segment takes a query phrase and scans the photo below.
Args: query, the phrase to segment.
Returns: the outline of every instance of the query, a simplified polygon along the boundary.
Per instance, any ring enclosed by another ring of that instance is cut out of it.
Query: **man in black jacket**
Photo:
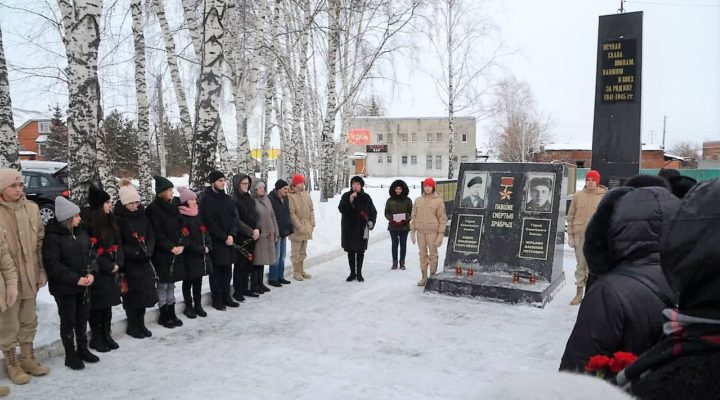
[[[661,310],[674,304],[674,296],[660,268],[660,245],[662,236],[671,216],[677,211],[680,201],[663,187],[647,187],[639,188],[621,187],[608,192],[600,203],[586,230],[584,250],[589,270],[598,278],[588,291],[581,305],[575,326],[569,338],[561,361],[560,370],[573,371],[583,371],[588,359],[595,355],[611,356],[617,351],[632,352],[638,356],[658,342],[662,331]]]
[[[280,179],[275,184],[275,188],[268,196],[272,203],[279,231],[280,237],[276,243],[276,248],[277,260],[269,269],[269,283],[271,286],[280,287],[284,284],[290,284],[291,282],[284,279],[284,261],[286,253],[286,247],[287,239],[293,232],[287,195],[289,189],[287,181]]]
[[[210,276],[210,283],[213,308],[222,311],[229,307],[237,307],[240,305],[231,298],[230,285],[232,275],[232,265],[235,260],[235,252],[233,248],[238,232],[237,220],[235,216],[235,207],[232,199],[225,192],[226,179],[223,173],[219,171],[212,171],[209,175],[207,180],[211,186],[206,188],[200,196],[200,211],[212,241],[212,248],[211,255],[214,268]]]

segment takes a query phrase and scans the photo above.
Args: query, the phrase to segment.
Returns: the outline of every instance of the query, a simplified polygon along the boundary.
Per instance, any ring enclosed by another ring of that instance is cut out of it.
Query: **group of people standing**
[[[9,378],[15,384],[26,384],[32,376],[46,375],[50,369],[35,359],[33,345],[37,325],[36,300],[38,290],[48,282],[50,293],[55,298],[60,318],[60,333],[65,352],[65,365],[72,369],[83,369],[85,364],[99,362],[99,357],[90,351],[106,352],[120,348],[111,335],[112,307],[122,304],[127,316],[127,335],[140,339],[153,336],[145,324],[145,309],[159,305],[159,325],[170,329],[184,325],[175,312],[175,283],[182,281],[185,316],[190,319],[208,316],[201,303],[202,277],[209,275],[213,308],[220,310],[239,306],[246,296],[256,297],[271,290],[263,282],[264,266],[269,266],[268,285],[278,288],[291,283],[283,277],[287,239],[290,240],[295,279],[301,281],[312,277],[303,269],[308,240],[312,239],[315,224],[312,200],[304,187],[304,177],[299,174],[293,176],[290,184],[279,179],[271,192],[267,194],[265,183],[242,174],[234,176],[231,196],[225,192],[226,178],[220,171],[213,171],[207,178],[208,185],[199,195],[187,187],[176,188],[180,196],[175,198],[173,182],[163,177],[155,176],[155,198],[145,208],[138,193],[129,180],[121,179],[118,200],[113,206],[109,193],[90,185],[86,207],[81,208],[64,197],[55,198],[55,218],[45,227],[41,222],[37,205],[25,198],[23,177],[17,170],[1,169],[0,176],[0,344]],[[0,386],[0,395],[7,395],[9,388]]]
[[[576,275],[577,293],[571,304],[580,306],[577,319],[563,354],[560,369],[579,372],[598,368],[591,364],[618,357],[618,352],[629,353],[638,358],[621,372],[610,365],[603,375],[641,399],[701,399],[720,398],[720,278],[718,272],[720,225],[720,179],[699,183],[674,171],[661,171],[660,176],[639,175],[630,179],[621,187],[609,190],[600,185],[600,174],[592,170],[587,176],[585,188],[573,197],[568,216],[569,246],[574,247],[578,263]]]

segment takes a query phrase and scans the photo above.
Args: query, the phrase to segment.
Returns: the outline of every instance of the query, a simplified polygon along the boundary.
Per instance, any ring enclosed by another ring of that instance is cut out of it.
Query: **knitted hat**
[[[670,183],[665,179],[659,176],[647,175],[639,174],[634,176],[627,180],[623,186],[631,187],[635,188],[650,187],[662,187],[670,191],[671,189]]]
[[[55,216],[57,221],[62,222],[66,221],[75,216],[80,214],[80,208],[76,205],[64,197],[60,196],[55,198]]]
[[[305,177],[301,174],[294,174],[291,181],[291,186],[294,187],[298,185],[298,184],[305,183]]]
[[[156,195],[174,187],[173,183],[169,180],[168,179],[161,176],[154,176],[155,186],[155,191]]]
[[[15,183],[23,182],[22,174],[18,171],[14,169],[0,169],[0,191],[4,191],[6,188]]]
[[[361,176],[353,176],[351,179],[351,185],[356,182],[360,184],[362,188],[363,186],[364,188],[365,183]]]
[[[423,187],[428,186],[432,187],[434,192],[436,185],[436,184],[433,178],[429,177],[423,181]]]
[[[129,179],[124,178],[120,180],[119,198],[122,205],[126,205],[130,203],[137,202],[141,201],[140,197],[137,191],[131,183]]]
[[[685,196],[692,188],[697,182],[694,178],[686,176],[681,175],[679,176],[668,178],[672,189],[672,193],[678,198],[683,199]]]
[[[265,188],[265,184],[262,180],[258,179],[257,180],[253,180],[251,185],[250,192],[253,193],[259,188]]]
[[[225,178],[225,176],[222,172],[215,170],[208,175],[207,180],[210,184],[212,184],[218,180],[222,178]]]
[[[110,200],[110,195],[106,192],[98,188],[91,184],[89,187],[88,202],[90,209],[97,209],[103,206],[103,204]]]
[[[284,181],[286,180],[278,179],[275,184],[274,188],[276,189],[274,190],[279,190],[283,188],[284,187],[288,186],[288,182]]]
[[[597,183],[600,183],[600,176],[599,172],[595,170],[590,170],[586,175],[586,180],[592,180]]]
[[[474,185],[478,184],[482,184],[482,177],[480,176],[475,176],[468,182],[467,187],[471,187]]]
[[[184,204],[188,202],[190,200],[197,200],[197,195],[190,189],[186,187],[178,187],[178,189],[177,189],[179,193],[180,204]]]

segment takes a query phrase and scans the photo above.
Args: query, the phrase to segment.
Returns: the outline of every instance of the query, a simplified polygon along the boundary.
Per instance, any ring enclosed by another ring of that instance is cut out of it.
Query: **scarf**
[[[196,217],[198,214],[199,210],[200,209],[196,207],[194,208],[190,208],[186,206],[180,206],[178,207],[180,214],[191,217]]]
[[[663,314],[667,321],[662,327],[666,338],[642,355],[633,363],[617,375],[616,382],[619,386],[624,387],[641,378],[643,374],[661,367],[681,357],[698,354],[705,354],[711,352],[720,352],[720,320],[693,316],[682,314],[676,309],[664,309]]]

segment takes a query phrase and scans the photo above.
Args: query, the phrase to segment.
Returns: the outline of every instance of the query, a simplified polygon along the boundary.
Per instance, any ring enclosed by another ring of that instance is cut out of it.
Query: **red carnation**
[[[138,232],[132,232],[131,237],[132,235],[132,237],[137,239],[138,237]]]
[[[98,241],[98,239],[94,237],[90,237],[90,241],[92,246],[93,246],[97,245]]]
[[[145,238],[144,236],[140,236],[138,239],[139,241],[143,243],[145,242]]]
[[[585,367],[586,372],[594,372],[608,367],[611,363],[611,359],[604,355],[595,355],[590,358]]]
[[[254,257],[252,253],[249,253],[247,257],[249,262],[252,262],[254,259]]]
[[[111,253],[115,253],[120,248],[116,245],[113,245],[107,250]]]
[[[200,226],[200,230],[202,233],[206,233],[207,231],[207,230],[206,226],[202,225],[204,226]]]
[[[190,234],[190,232],[188,228],[187,227],[183,227],[181,231],[182,235],[185,236],[189,236]]]
[[[104,249],[102,248],[98,248],[97,250],[97,254],[98,256],[102,256],[104,253]]]
[[[614,373],[618,373],[634,362],[638,357],[634,354],[630,352],[616,352],[613,359],[609,361],[609,366],[610,370]]]
[[[363,210],[364,211],[360,211],[360,214],[363,218],[367,218],[368,217],[368,213],[367,212]]]

